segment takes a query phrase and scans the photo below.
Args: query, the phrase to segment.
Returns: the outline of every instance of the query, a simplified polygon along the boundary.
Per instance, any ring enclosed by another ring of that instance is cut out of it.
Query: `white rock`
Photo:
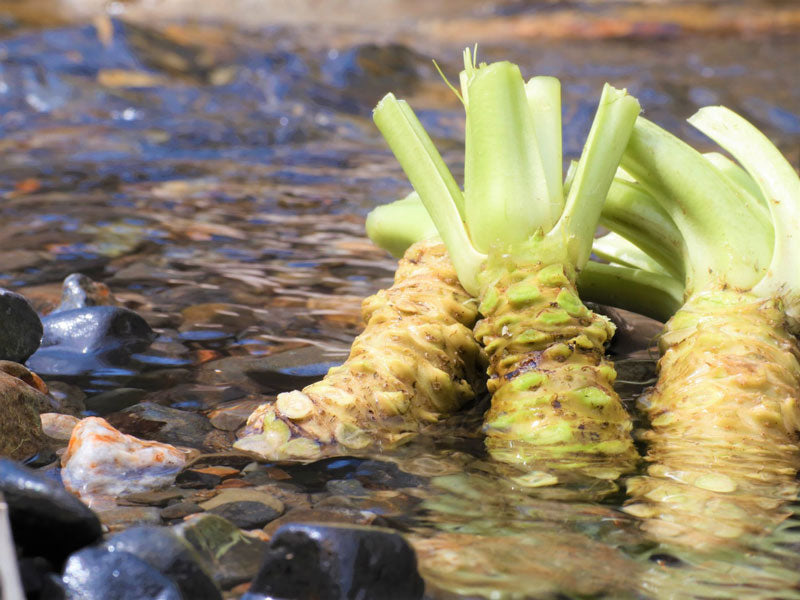
[[[62,480],[68,490],[84,498],[107,495],[113,496],[154,490],[170,485],[187,460],[183,452],[168,444],[142,440],[119,432],[103,419],[96,417],[89,417],[82,420],[74,427],[67,451],[62,458]]]

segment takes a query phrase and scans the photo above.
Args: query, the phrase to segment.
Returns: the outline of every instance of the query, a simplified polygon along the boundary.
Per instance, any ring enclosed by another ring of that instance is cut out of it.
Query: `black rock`
[[[102,546],[110,552],[126,552],[134,555],[164,575],[176,584],[184,598],[195,600],[221,600],[221,594],[211,577],[201,565],[197,553],[185,541],[180,539],[167,528],[152,526],[136,526],[115,535],[108,539]]]
[[[142,402],[121,411],[105,416],[109,423],[124,433],[147,439],[175,445],[193,447],[205,449],[206,436],[213,431],[213,427],[205,416],[193,412],[171,408],[151,402]]]
[[[175,481],[176,485],[183,488],[194,489],[212,489],[221,483],[222,479],[221,477],[212,473],[207,473],[191,469],[185,469],[178,474]]]
[[[353,598],[379,598],[389,600],[415,600],[423,597],[424,583],[417,570],[416,555],[404,538],[391,530],[373,527],[304,523],[289,523],[276,531],[257,575],[243,600],[299,600],[309,598],[321,600],[345,600]]]
[[[0,287],[0,360],[6,360],[23,363],[36,351],[40,344],[43,334],[43,326],[39,317],[27,299],[21,295]]]
[[[21,549],[24,556],[42,556],[59,567],[69,554],[98,540],[102,534],[101,524],[96,515],[78,499],[53,480],[47,478],[8,459],[0,459],[0,489],[8,506],[12,530],[15,542]]]
[[[62,580],[68,596],[72,600],[182,600],[178,587],[164,575],[133,554],[122,551],[111,552],[98,548],[85,548],[71,556],[65,565]]]
[[[44,330],[41,347],[27,360],[27,367],[39,373],[49,375],[78,375],[106,368],[111,365],[123,365],[133,352],[144,351],[156,336],[145,320],[133,311],[115,306],[93,306],[49,314],[42,319]]]
[[[254,529],[263,527],[281,515],[282,513],[273,507],[261,502],[253,501],[239,501],[225,503],[210,509],[206,512],[220,516],[228,520],[241,529]]]

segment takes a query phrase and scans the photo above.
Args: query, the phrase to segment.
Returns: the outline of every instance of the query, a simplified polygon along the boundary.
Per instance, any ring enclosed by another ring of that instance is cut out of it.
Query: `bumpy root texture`
[[[426,426],[457,411],[482,391],[484,379],[485,358],[471,331],[478,315],[475,301],[462,289],[443,243],[419,242],[408,249],[400,263],[392,287],[366,299],[361,306],[366,329],[354,340],[349,357],[341,366],[331,368],[324,379],[298,391],[279,394],[276,401],[261,405],[249,417],[245,434],[234,446],[270,460],[315,460],[321,457],[362,452],[369,449],[392,447],[403,442]]]
[[[627,486],[632,499],[624,510],[644,519],[644,527],[660,542],[702,548],[720,547],[771,528],[789,515],[786,504],[796,498],[799,487],[794,477],[800,465],[798,444],[800,371],[798,342],[785,330],[783,310],[778,301],[759,299],[727,290],[696,295],[668,322],[662,341],[659,382],[640,402],[651,421],[652,430],[645,435],[649,444],[647,476],[630,479]]]
[[[480,310],[485,317],[476,325],[475,336],[483,344],[489,359],[489,391],[493,393],[491,406],[485,417],[486,446],[494,459],[520,467],[529,473],[530,484],[550,485],[579,474],[611,480],[634,468],[638,457],[631,440],[631,421],[612,385],[616,375],[614,368],[604,357],[604,346],[614,333],[614,327],[608,319],[589,310],[579,299],[575,285],[576,273],[570,266],[522,260],[515,262],[508,256],[494,258],[486,272],[493,278],[484,288]]]

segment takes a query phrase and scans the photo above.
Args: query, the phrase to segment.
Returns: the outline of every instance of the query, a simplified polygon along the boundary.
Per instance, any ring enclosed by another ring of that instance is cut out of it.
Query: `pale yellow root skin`
[[[487,270],[493,275],[491,283],[483,292],[480,309],[485,318],[476,325],[475,336],[484,344],[489,360],[489,390],[493,393],[491,407],[485,417],[486,446],[493,459],[529,470],[535,485],[554,485],[565,476],[586,475],[596,479],[613,480],[634,468],[638,459],[631,437],[632,422],[612,385],[616,376],[612,363],[604,359],[604,346],[614,333],[614,327],[606,318],[589,310],[577,296],[575,270],[565,264],[523,261],[518,264],[501,257]]]
[[[403,442],[426,426],[459,410],[480,392],[484,379],[485,358],[471,331],[477,317],[477,305],[460,285],[442,243],[420,242],[410,247],[400,262],[392,287],[366,299],[361,307],[366,329],[355,339],[346,363],[330,370],[323,380],[298,391],[279,394],[276,401],[260,405],[248,419],[246,434],[234,446],[269,460],[313,460],[325,456],[348,454],[378,447],[391,447]]]
[[[653,390],[639,402],[653,425],[648,435],[648,476],[633,478],[627,483],[631,500],[624,510],[644,519],[644,528],[659,541],[703,549],[728,544],[749,534],[762,534],[788,516],[785,504],[796,497],[799,489],[794,477],[800,466],[797,430],[800,425],[800,367],[798,343],[785,329],[782,309],[775,303],[736,293],[720,291],[695,296],[669,321],[663,337],[659,381]]]

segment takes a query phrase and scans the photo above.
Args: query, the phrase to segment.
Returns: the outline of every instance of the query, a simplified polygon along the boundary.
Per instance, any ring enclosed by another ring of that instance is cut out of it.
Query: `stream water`
[[[161,12],[148,2],[4,2],[0,9],[0,286],[21,291],[45,311],[57,304],[62,278],[79,271],[107,284],[124,304],[144,315],[160,334],[151,347],[122,364],[93,364],[79,373],[42,373],[51,388],[82,391],[90,414],[113,415],[141,401],[205,415],[214,409],[255,405],[265,397],[309,383],[342,359],[359,327],[360,299],[390,284],[396,262],[365,239],[363,223],[368,210],[407,193],[402,172],[372,125],[369,111],[387,90],[409,99],[456,173],[463,135],[461,108],[430,62],[434,57],[452,80],[458,75],[461,48],[478,41],[482,60],[510,59],[526,73],[559,75],[564,87],[565,154],[575,158],[587,133],[602,82],[627,88],[642,101],[647,117],[698,145],[706,142],[683,121],[701,105],[724,104],[752,119],[798,165],[800,159],[800,10],[790,2],[636,3],[542,2],[391,3],[384,12],[342,2],[317,14],[303,4],[264,15],[247,2],[209,3],[199,16],[177,1]],[[782,505],[773,527],[710,548],[659,545],[642,529],[640,520],[621,511],[625,491],[521,487],[501,477],[482,452],[480,404],[391,455],[338,459],[279,468],[308,493],[324,495],[324,504],[371,512],[413,539],[430,598],[800,598],[800,522],[793,517],[797,504]],[[612,350],[620,372],[619,389],[630,404],[654,378],[653,323],[628,315],[628,328]],[[194,445],[206,451],[222,451],[235,439],[232,431],[217,430],[212,438],[199,433]],[[721,511],[720,529],[748,516]]]

